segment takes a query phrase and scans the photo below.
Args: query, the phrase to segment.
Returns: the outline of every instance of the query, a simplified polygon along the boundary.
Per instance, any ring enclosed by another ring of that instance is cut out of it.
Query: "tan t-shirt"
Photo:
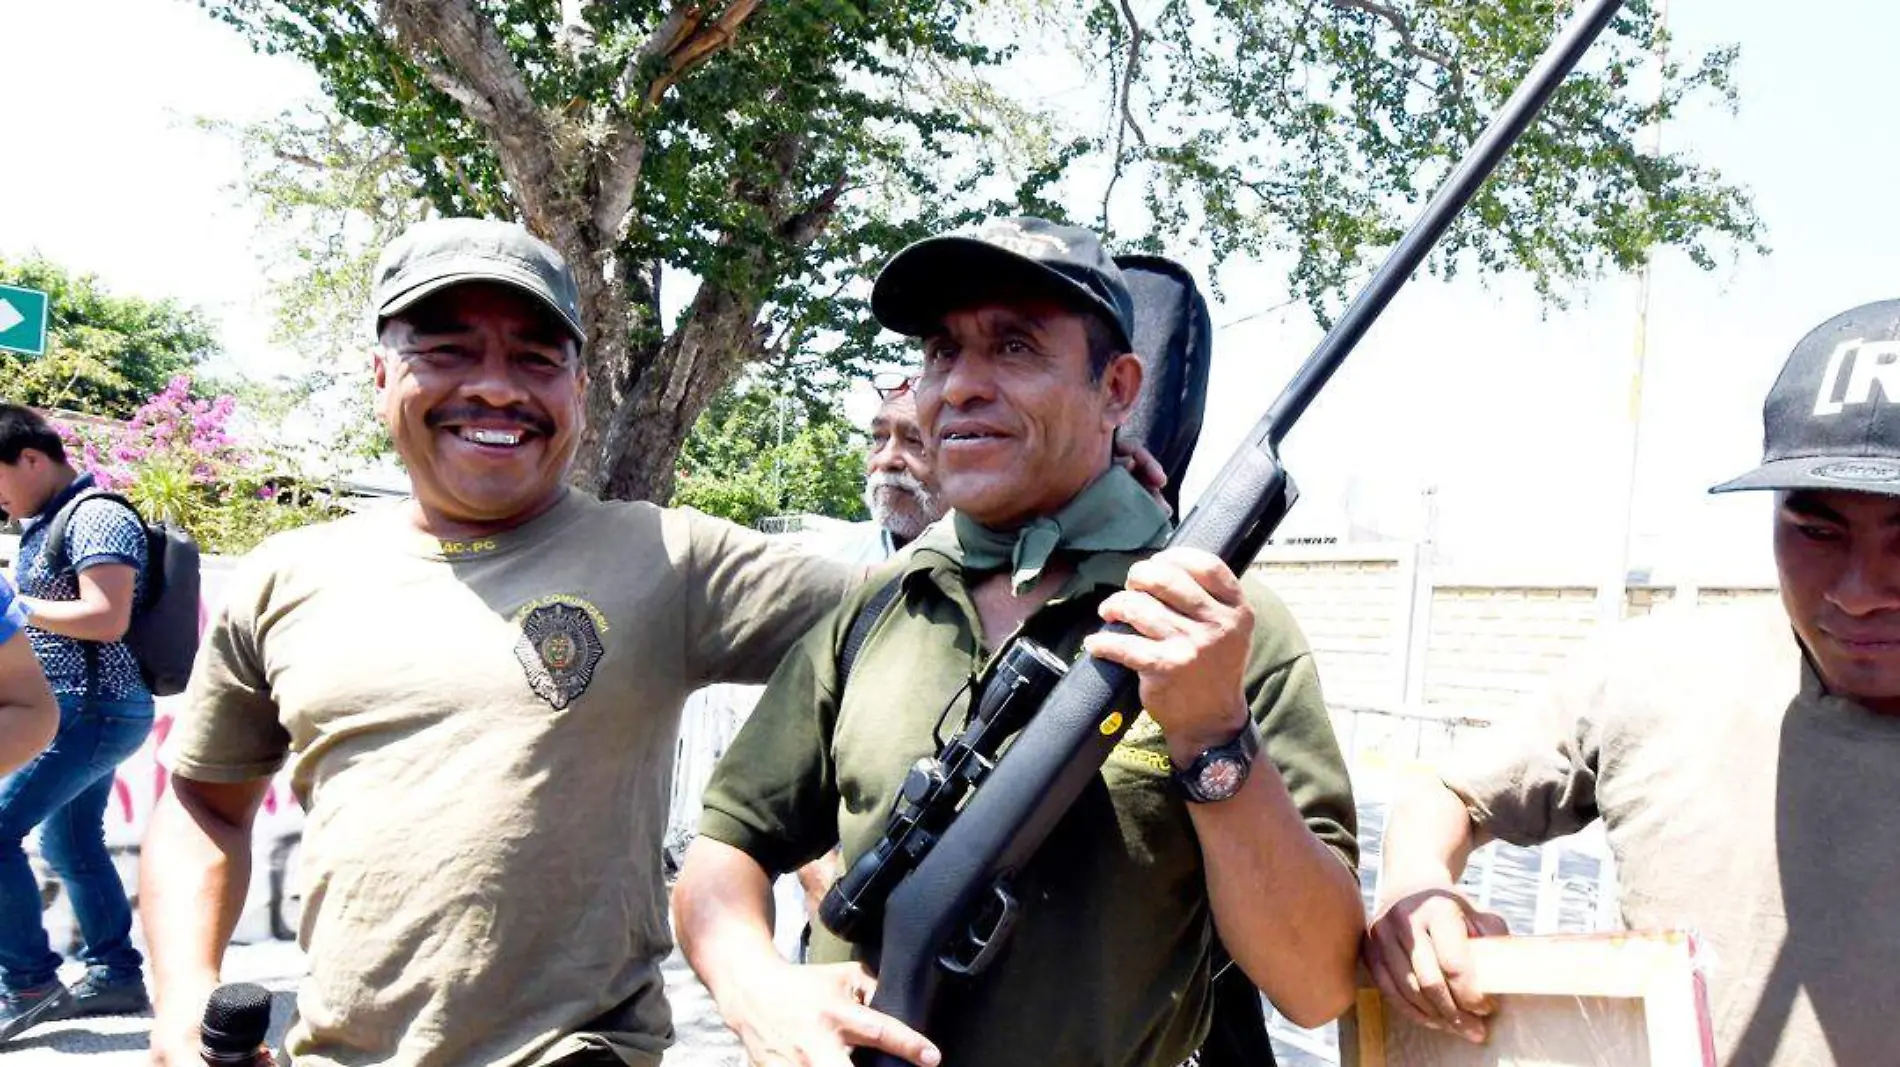
[[[1734,1067],[1851,1067],[1900,1061],[1891,1015],[1900,1001],[1900,770],[1900,720],[1826,694],[1801,652],[1778,603],[1677,612],[1631,623],[1575,669],[1527,728],[1447,769],[1443,780],[1467,800],[1476,823],[1503,839],[1526,845],[1572,832],[1601,815],[1618,864],[1623,918],[1632,929],[1690,929],[1707,953],[1707,975],[1719,1061]]]
[[[658,966],[671,947],[660,862],[680,706],[691,689],[711,681],[763,681],[784,650],[845,593],[856,574],[697,512],[598,501],[576,492],[523,528],[479,542],[441,543],[414,532],[401,508],[276,536],[246,559],[209,631],[168,756],[178,774],[205,781],[243,781],[271,774],[289,758],[294,788],[308,812],[299,871],[305,901],[300,936],[311,965],[286,1048],[300,1065],[363,1064],[463,1067],[543,1062],[586,1045],[612,1044],[633,1064],[657,1064],[672,1034]]]

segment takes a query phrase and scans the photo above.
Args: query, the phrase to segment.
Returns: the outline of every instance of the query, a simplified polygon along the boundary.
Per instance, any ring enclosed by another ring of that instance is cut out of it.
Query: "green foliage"
[[[381,247],[407,226],[435,212],[414,187],[414,175],[400,146],[382,131],[362,127],[318,106],[286,111],[270,121],[242,124],[202,120],[200,126],[229,140],[240,150],[243,171],[237,187],[258,218],[262,255],[275,295],[273,340],[303,354],[314,366],[332,367],[340,355],[363,350],[372,265]]]
[[[721,392],[701,416],[682,452],[674,501],[748,526],[774,515],[808,513],[852,521],[869,517],[862,498],[866,441],[827,398],[802,400],[766,386],[752,385]]]
[[[1321,0],[1165,0],[1136,43],[1123,6],[1095,0],[1088,21],[1091,39],[1123,74],[1132,111],[1117,122],[1116,170],[1136,179],[1149,225],[1129,237],[1159,251],[1181,234],[1197,235],[1219,260],[1284,248],[1294,252],[1291,288],[1322,316],[1339,307],[1352,279],[1375,253],[1395,242],[1421,199],[1436,187],[1501,106],[1574,8],[1554,0]],[[1631,0],[1443,240],[1430,262],[1447,277],[1466,267],[1527,277],[1544,298],[1561,305],[1566,284],[1641,264],[1651,246],[1674,246],[1708,269],[1722,248],[1761,249],[1761,226],[1747,194],[1684,152],[1661,153],[1650,136],[1656,124],[1701,101],[1733,109],[1733,47],[1698,56],[1669,55],[1652,0]]]
[[[36,357],[0,351],[0,395],[9,401],[112,418],[129,418],[147,397],[162,390],[174,376],[191,368],[218,349],[212,330],[200,312],[179,307],[176,303],[113,295],[104,289],[95,276],[76,274],[42,257],[10,261],[0,257],[0,282],[42,290],[50,295],[48,351]]]
[[[296,56],[314,67],[342,125],[321,120],[322,143],[344,148],[343,182],[301,167],[274,147],[301,134],[260,129],[250,137],[329,213],[348,203],[367,220],[397,219],[421,200],[438,212],[524,218],[574,261],[589,303],[596,445],[627,449],[600,457],[603,491],[659,492],[667,483],[680,437],[718,388],[750,367],[813,397],[839,379],[903,357],[869,318],[865,283],[878,264],[908,241],[991,214],[1026,212],[1093,224],[1123,250],[1157,251],[1214,265],[1260,258],[1288,264],[1287,289],[1325,319],[1496,111],[1572,9],[1556,0],[1014,0],[809,0],[676,3],[672,0],[199,0],[263,50]],[[1702,103],[1733,107],[1733,48],[1659,61],[1665,43],[1652,0],[1632,0],[1437,250],[1432,270],[1522,276],[1553,303],[1575,282],[1637,265],[1653,246],[1677,247],[1706,269],[1724,252],[1761,248],[1761,225],[1746,193],[1683,150],[1661,151],[1647,135],[1654,124]],[[662,312],[662,291],[678,283],[698,288],[679,316]],[[676,421],[679,432],[605,434],[612,420],[628,427]],[[658,469],[667,477],[611,478],[619,465]],[[265,182],[267,204],[306,196]],[[309,272],[335,293],[326,259]],[[678,40],[656,30],[687,25]]]

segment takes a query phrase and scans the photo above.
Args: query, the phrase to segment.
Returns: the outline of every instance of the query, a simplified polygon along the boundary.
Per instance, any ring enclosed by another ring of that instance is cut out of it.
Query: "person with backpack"
[[[59,729],[48,749],[0,783],[0,1046],[39,1023],[78,1016],[140,1013],[148,1008],[141,955],[133,945],[131,905],[104,840],[104,817],[118,764],[138,750],[153,727],[153,692],[125,638],[146,583],[148,548],[146,527],[137,513],[118,499],[96,499],[94,479],[73,469],[58,434],[44,418],[24,406],[0,403],[0,509],[25,521],[14,572],[31,645],[58,701]],[[61,960],[42,925],[39,887],[24,852],[24,839],[37,825],[43,855],[66,885],[84,940],[87,974],[69,990],[56,976]],[[62,526],[61,552],[48,551],[54,524]]]

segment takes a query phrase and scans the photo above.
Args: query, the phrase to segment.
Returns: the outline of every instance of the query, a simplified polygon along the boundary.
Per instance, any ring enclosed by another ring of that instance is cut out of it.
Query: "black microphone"
[[[260,1063],[270,1021],[271,993],[261,986],[249,983],[236,983],[217,986],[207,1002],[201,1026],[201,1056],[207,1067],[252,1067]]]

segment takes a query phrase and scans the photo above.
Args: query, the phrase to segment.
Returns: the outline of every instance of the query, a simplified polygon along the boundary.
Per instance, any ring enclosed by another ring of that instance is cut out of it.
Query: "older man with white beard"
[[[808,544],[809,549],[824,556],[867,565],[879,564],[907,545],[944,514],[932,466],[917,419],[912,377],[904,374],[881,374],[873,383],[882,403],[869,426],[871,441],[866,460],[866,482],[863,498],[872,517],[869,522],[852,525],[844,538]],[[803,895],[805,926],[796,934],[801,957],[819,901],[840,872],[836,850],[800,868],[795,879]],[[776,891],[779,915],[777,939],[782,948],[789,948],[792,917],[802,913],[792,907],[785,878]]]
[[[884,402],[871,424],[872,445],[867,461],[866,504],[881,532],[887,555],[909,543],[945,512],[934,479],[934,469],[918,425],[915,399],[908,380],[894,390],[881,386],[879,390]]]
[[[906,545],[945,513],[935,485],[932,463],[918,427],[912,380],[907,374],[880,374],[873,383],[882,404],[869,425],[870,447],[866,455],[866,481],[863,497],[872,519],[851,525],[838,534],[813,539],[805,546],[816,554],[857,564],[874,565],[884,561]]]

